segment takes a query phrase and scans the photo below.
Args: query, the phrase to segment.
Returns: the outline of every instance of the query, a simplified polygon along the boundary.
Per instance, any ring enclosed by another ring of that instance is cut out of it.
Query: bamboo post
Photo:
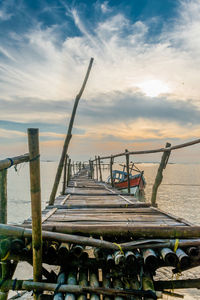
[[[98,182],[98,168],[97,157],[95,155],[95,159],[96,171],[96,179]]]
[[[126,154],[126,162],[127,176],[128,188],[128,192],[130,195],[130,181],[129,166],[129,154]],[[127,148],[125,151],[126,152],[128,152]]]
[[[112,168],[114,161],[114,159],[111,155],[110,162],[110,174],[111,182],[111,186],[114,187],[113,175],[113,171]]]
[[[99,170],[100,181],[102,182],[102,176],[101,165],[100,156],[98,156],[98,160]]]
[[[28,141],[30,157],[30,181],[31,197],[32,219],[32,237],[33,259],[33,278],[35,282],[40,282],[42,279],[42,241],[41,218],[41,201],[40,178],[40,163],[39,146],[39,142],[38,129],[30,128],[28,130]],[[36,295],[33,296],[37,299]]]
[[[68,155],[66,155],[64,166],[64,170],[63,183],[62,195],[66,194],[65,193],[66,185],[66,180],[67,166]]]
[[[92,163],[90,159],[89,161],[89,168],[90,172],[89,175],[90,173],[89,178],[93,179],[92,178]]]
[[[158,188],[162,181],[163,177],[163,169],[165,169],[170,155],[171,151],[165,151],[162,156],[161,160],[157,173],[154,184],[152,190],[151,203],[153,207],[157,206],[156,201],[157,192]],[[170,143],[166,143],[166,144],[165,148],[169,148],[171,145]]]
[[[82,86],[77,96],[76,96],[71,117],[69,124],[68,131],[65,140],[61,156],[60,161],[58,166],[56,175],[53,187],[50,197],[49,204],[52,205],[54,204],[56,194],[60,180],[63,168],[65,157],[67,153],[68,148],[72,134],[72,130],[76,113],[77,108],[78,104],[86,85],[94,59],[92,58],[91,58],[87,71],[86,75],[83,82]]]
[[[5,170],[0,171],[0,223],[5,224],[7,223],[7,169],[3,169]]]
[[[71,159],[69,159],[68,162],[67,176],[67,188],[69,186],[70,176],[71,163]]]
[[[93,161],[91,161],[92,173],[92,177],[90,178],[94,179],[94,168]]]

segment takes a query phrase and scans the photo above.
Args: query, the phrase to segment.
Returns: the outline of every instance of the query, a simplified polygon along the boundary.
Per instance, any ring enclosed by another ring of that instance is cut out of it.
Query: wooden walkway
[[[181,232],[192,228],[191,224],[184,220],[168,214],[156,208],[151,207],[149,203],[141,202],[132,196],[128,195],[123,195],[115,189],[103,183],[97,182],[88,178],[87,170],[83,170],[78,174],[71,178],[69,185],[64,194],[57,197],[53,206],[47,206],[42,213],[42,224],[43,230],[49,230],[64,233],[83,234],[104,235],[129,234],[133,233],[135,237],[146,237],[150,238],[152,234],[157,237],[162,237],[162,233],[165,235],[168,233],[171,239],[173,236],[174,228],[178,228]],[[25,225],[31,225],[31,218],[25,221]],[[157,230],[163,228],[161,233],[156,235]]]

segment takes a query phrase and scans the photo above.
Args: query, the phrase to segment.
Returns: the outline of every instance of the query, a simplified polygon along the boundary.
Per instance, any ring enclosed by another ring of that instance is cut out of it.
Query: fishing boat
[[[135,197],[140,197],[144,195],[144,189],[146,184],[143,173],[145,172],[139,170],[139,168],[134,165],[134,162],[131,167],[129,172],[130,184],[130,192],[131,194],[137,196]],[[125,171],[126,166],[124,164],[122,172],[121,170],[113,170],[112,173],[112,179],[110,175],[106,181],[110,184],[113,179],[113,185],[122,192],[124,193],[128,193],[128,172]],[[135,173],[137,174],[132,174],[133,171],[137,172]]]

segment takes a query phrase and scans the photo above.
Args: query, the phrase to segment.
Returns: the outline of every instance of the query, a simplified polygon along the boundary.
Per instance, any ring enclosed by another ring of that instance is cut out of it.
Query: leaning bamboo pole
[[[63,168],[65,157],[67,153],[68,148],[72,134],[72,130],[76,113],[77,107],[80,99],[82,95],[86,85],[94,59],[92,58],[91,57],[90,61],[85,78],[84,79],[82,86],[78,94],[75,99],[74,105],[69,124],[67,133],[64,144],[61,156],[57,170],[54,183],[50,197],[49,202],[50,205],[53,205],[55,200],[55,198],[60,180]]]
[[[39,140],[38,129],[30,128],[28,130],[28,141],[30,157],[30,180],[31,198],[32,220],[32,237],[33,259],[33,275],[34,281],[41,281],[42,277],[42,241],[41,218],[41,200],[40,177],[40,163],[39,144]],[[36,295],[33,296],[37,299]]]
[[[158,188],[162,181],[163,177],[163,169],[165,169],[171,152],[169,151],[163,153],[159,167],[157,173],[154,184],[152,190],[151,202],[152,206],[156,207],[156,200],[157,192]],[[170,143],[166,143],[166,148],[168,148],[172,145]]]

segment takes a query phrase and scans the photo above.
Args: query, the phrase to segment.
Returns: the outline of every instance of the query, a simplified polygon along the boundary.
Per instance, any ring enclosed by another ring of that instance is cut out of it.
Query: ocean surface
[[[183,217],[187,220],[200,225],[200,164],[168,164],[163,173],[163,181],[158,191],[157,200],[158,207],[163,210],[179,217]],[[18,166],[17,171],[14,168],[8,169],[8,223],[21,223],[25,219],[29,217],[31,213],[30,198],[29,168],[27,162]],[[42,206],[44,209],[46,201],[48,201],[55,175],[57,166],[57,162],[41,162],[41,182],[42,202]],[[137,165],[140,170],[144,170],[144,174],[147,184],[145,190],[146,201],[150,202],[152,187],[157,172],[158,164],[150,163],[142,163]],[[186,300],[196,299],[200,299],[200,290],[189,290],[184,292]],[[200,268],[195,268],[190,274],[191,277],[200,277]],[[109,170],[105,168],[103,171],[103,179],[105,180],[109,174]],[[61,190],[62,185],[61,183],[58,190],[58,195]],[[117,164],[112,168],[120,168]],[[174,298],[168,297],[169,300]],[[184,294],[182,290],[180,294]]]

